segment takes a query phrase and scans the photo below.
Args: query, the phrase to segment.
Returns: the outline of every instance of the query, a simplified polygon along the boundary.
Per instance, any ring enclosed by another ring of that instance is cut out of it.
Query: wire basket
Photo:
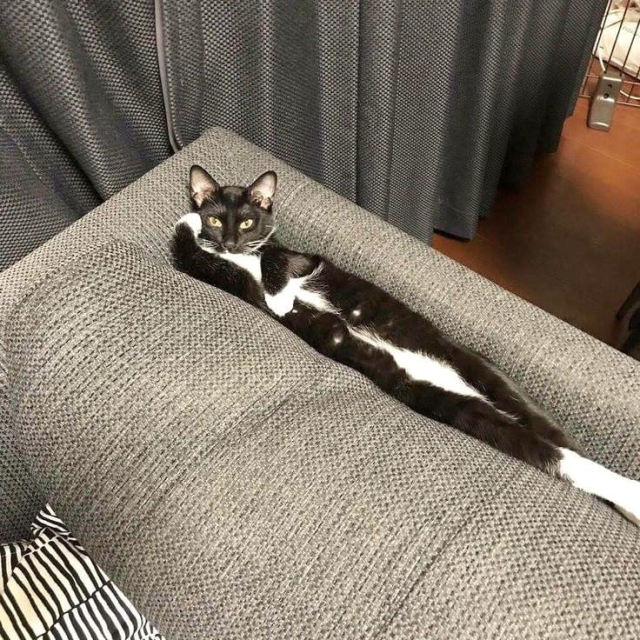
[[[640,0],[609,0],[593,50],[593,55],[580,90],[580,97],[591,98],[596,88],[600,76],[611,68],[616,68],[622,75],[622,86],[617,103],[631,107],[640,107]]]

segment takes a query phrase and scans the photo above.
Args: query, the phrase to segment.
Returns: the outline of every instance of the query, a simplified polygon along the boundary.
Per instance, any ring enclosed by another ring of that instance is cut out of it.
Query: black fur
[[[241,253],[254,249],[273,231],[272,200],[276,186],[276,173],[266,172],[247,188],[231,186],[222,187],[201,167],[195,165],[190,169],[191,194],[200,214],[202,222],[202,238],[216,249]],[[252,224],[249,229],[243,230],[243,224]]]
[[[456,344],[442,335],[432,323],[375,285],[340,269],[322,257],[294,252],[269,241],[260,247],[256,240],[265,238],[273,229],[271,206],[274,191],[259,194],[260,206],[255,204],[255,186],[263,177],[249,187],[220,187],[208,176],[214,186],[200,205],[194,198],[203,223],[201,238],[198,242],[189,227],[183,223],[177,226],[172,246],[176,266],[184,272],[229,292],[269,313],[263,294],[274,294],[282,290],[291,277],[300,277],[314,273],[314,287],[320,289],[339,313],[321,312],[296,301],[292,311],[278,320],[321,353],[361,372],[381,388],[419,413],[448,424],[502,451],[549,473],[557,473],[558,447],[575,448],[554,420],[538,406],[505,375],[475,352]],[[449,364],[471,385],[491,401],[448,392],[428,383],[414,381],[398,366],[390,355],[353,336],[347,328],[365,326],[396,346],[425,353]],[[237,243],[226,245],[232,251],[254,247],[261,258],[262,284],[258,284],[246,271],[203,249],[199,242],[211,243],[220,250],[229,231],[226,227],[213,235],[204,223],[212,212],[226,220]],[[255,233],[245,239],[237,230],[238,221],[248,216],[256,216]],[[268,183],[275,191],[275,173]]]

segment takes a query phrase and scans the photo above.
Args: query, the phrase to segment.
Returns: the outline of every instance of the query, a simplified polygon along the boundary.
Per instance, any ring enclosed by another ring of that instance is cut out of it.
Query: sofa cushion
[[[134,246],[117,242],[105,245],[42,281],[15,305],[7,324],[7,380],[16,434],[28,464],[54,508],[97,561],[168,638],[369,637],[513,638],[636,637],[640,634],[640,532],[605,505],[450,428],[417,415],[382,392],[356,372],[322,357],[269,317],[233,297],[190,278]]]
[[[7,395],[4,330],[7,314],[26,292],[110,239],[121,239],[141,247],[150,257],[168,262],[168,240],[175,221],[189,208],[189,198],[186,178],[191,163],[201,163],[222,183],[246,184],[269,167],[279,174],[279,189],[275,204],[281,239],[294,248],[322,253],[339,265],[378,284],[417,310],[430,316],[445,333],[479,351],[503,369],[561,421],[592,458],[621,473],[640,480],[640,364],[509,293],[314,182],[281,161],[230,132],[217,127],[125,189],[14,266],[0,274],[0,456],[5,463],[0,468],[0,539],[9,540],[26,532],[43,499],[36,482],[26,472],[14,440],[11,410]]]

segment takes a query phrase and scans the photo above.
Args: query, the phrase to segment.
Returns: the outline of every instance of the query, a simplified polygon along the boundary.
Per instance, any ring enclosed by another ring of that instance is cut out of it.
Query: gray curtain
[[[12,263],[167,157],[171,151],[167,136],[155,41],[155,15],[152,1],[132,2],[125,0],[24,0],[13,2],[0,0],[0,230],[0,269]]]
[[[189,3],[157,0],[162,10],[162,30],[167,72],[166,93],[173,137],[179,147],[195,139],[204,128],[215,123],[233,129],[337,191],[417,237],[429,242],[434,227],[465,238],[473,237],[479,217],[490,210],[500,178],[513,184],[523,179],[536,152],[556,149],[563,121],[573,107],[577,87],[606,2],[600,0],[374,0],[327,2],[315,0],[250,0],[239,3],[211,0]]]
[[[207,126],[220,125],[233,129],[316,179],[428,243],[435,227],[464,238],[472,238],[479,218],[490,210],[499,181],[517,184],[526,174],[536,152],[555,149],[564,119],[572,109],[578,85],[606,0],[242,0],[143,0],[26,0],[0,3],[0,252],[0,268],[6,266],[162,160],[174,149],[194,140]]]

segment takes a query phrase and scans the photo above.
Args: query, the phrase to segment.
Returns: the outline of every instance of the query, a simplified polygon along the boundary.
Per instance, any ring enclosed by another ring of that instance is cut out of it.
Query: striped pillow
[[[77,639],[88,640],[150,640],[162,640],[162,636],[146,620],[98,566],[94,564],[84,549],[55,515],[48,505],[39,515],[32,526],[35,537],[31,542],[24,541],[0,546],[0,639],[5,640],[24,640],[28,639],[57,640]]]

